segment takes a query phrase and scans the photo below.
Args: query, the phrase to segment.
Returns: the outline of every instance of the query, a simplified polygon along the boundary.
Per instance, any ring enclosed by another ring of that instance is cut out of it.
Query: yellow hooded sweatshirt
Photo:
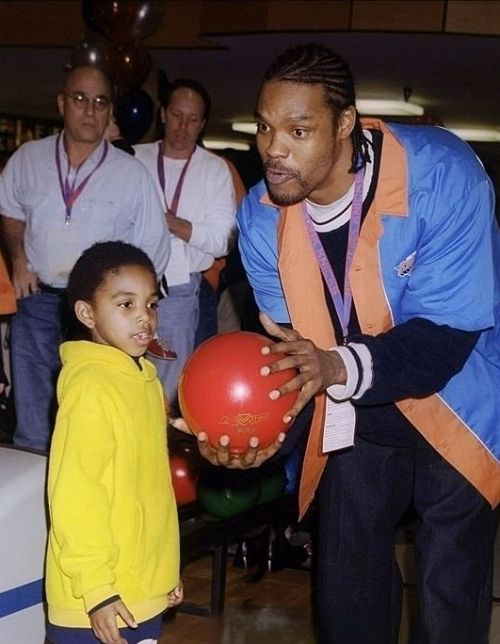
[[[166,440],[166,415],[162,390],[154,365],[141,357],[138,364],[129,356],[116,348],[84,341],[64,343],[61,348],[63,366],[58,383],[59,409],[49,458],[48,497],[51,522],[46,560],[46,587],[50,623],[61,626],[90,628],[88,611],[118,594],[139,623],[158,615],[168,606],[167,594],[179,583],[179,535],[177,511],[170,475]],[[126,625],[119,619],[118,627]]]

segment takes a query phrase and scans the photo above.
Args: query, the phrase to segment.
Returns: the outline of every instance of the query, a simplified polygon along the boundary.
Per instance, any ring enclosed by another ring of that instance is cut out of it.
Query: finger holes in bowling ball
[[[286,369],[264,376],[260,375],[260,368],[282,358],[281,354],[261,355],[262,347],[272,343],[267,337],[253,332],[237,331],[220,334],[209,339],[197,347],[186,363],[180,378],[178,392],[181,412],[192,433],[206,432],[211,445],[217,447],[220,436],[228,435],[230,439],[229,447],[231,452],[240,453],[246,451],[251,436],[259,436],[261,449],[270,446],[276,439],[279,433],[287,431],[291,424],[282,422],[284,415],[292,406],[298,394],[297,390],[284,395],[275,400],[269,398],[270,391],[278,388],[296,376],[296,369]]]

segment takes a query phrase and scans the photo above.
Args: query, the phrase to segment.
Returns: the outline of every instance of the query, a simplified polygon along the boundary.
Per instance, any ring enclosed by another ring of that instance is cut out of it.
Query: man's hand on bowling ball
[[[281,353],[287,356],[262,368],[260,373],[265,376],[280,370],[294,368],[300,373],[292,379],[279,388],[270,392],[271,398],[276,399],[292,391],[299,390],[299,394],[293,406],[285,415],[285,421],[288,422],[296,417],[313,396],[334,384],[345,384],[347,375],[343,360],[337,352],[321,350],[310,340],[303,338],[295,329],[278,326],[267,314],[261,313],[260,320],[266,332],[280,340],[262,349],[263,354],[270,354]]]
[[[265,449],[259,449],[259,438],[253,435],[249,440],[249,447],[245,452],[235,453],[231,451],[230,438],[228,435],[221,435],[217,445],[211,445],[206,432],[201,432],[197,435],[198,447],[201,455],[214,465],[220,465],[230,469],[246,469],[258,467],[274,455],[281,447],[285,438],[285,433],[280,433],[274,442]],[[170,419],[171,425],[177,429],[185,433],[192,434],[184,419],[179,417]]]

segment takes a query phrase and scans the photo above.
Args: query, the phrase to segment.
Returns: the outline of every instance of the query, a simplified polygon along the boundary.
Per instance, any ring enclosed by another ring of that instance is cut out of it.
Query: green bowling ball
[[[258,500],[259,504],[273,501],[282,497],[283,496],[286,484],[286,474],[283,467],[275,472],[266,475],[261,478],[260,485],[260,494]]]
[[[226,518],[248,510],[257,504],[260,496],[260,483],[258,478],[254,476],[249,476],[248,472],[228,470],[221,467],[214,467],[202,472],[199,477],[197,489],[198,502],[207,513],[217,518]]]

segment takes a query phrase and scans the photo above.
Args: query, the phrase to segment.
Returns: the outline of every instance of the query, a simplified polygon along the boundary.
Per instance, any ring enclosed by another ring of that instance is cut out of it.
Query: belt
[[[64,296],[66,293],[67,289],[65,288],[59,287],[55,287],[39,282],[38,287],[41,292],[60,296]]]

